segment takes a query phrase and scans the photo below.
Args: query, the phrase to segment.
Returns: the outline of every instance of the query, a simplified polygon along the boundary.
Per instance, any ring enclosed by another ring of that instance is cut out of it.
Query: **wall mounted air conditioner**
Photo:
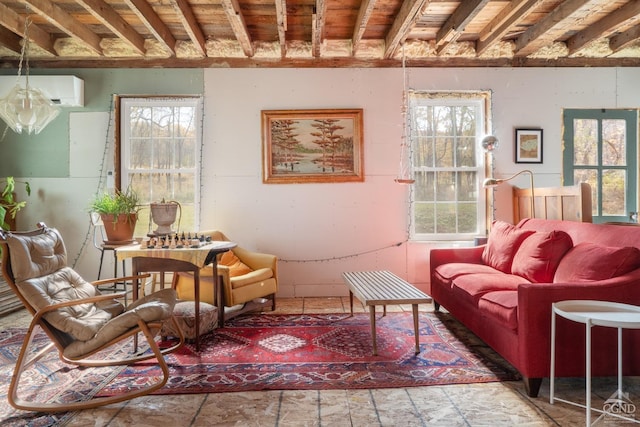
[[[35,75],[29,75],[29,86],[39,89],[55,104],[68,107],[84,107],[84,81],[77,77],[69,75],[53,75],[49,76]],[[25,86],[25,76],[18,77],[15,75],[0,75],[0,98],[5,97],[16,84],[20,84],[21,88]]]

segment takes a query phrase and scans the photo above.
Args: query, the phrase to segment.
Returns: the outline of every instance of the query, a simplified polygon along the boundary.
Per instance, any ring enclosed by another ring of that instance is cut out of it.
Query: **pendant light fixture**
[[[403,86],[402,117],[402,129],[400,157],[399,174],[395,181],[396,183],[403,184],[413,184],[415,181],[412,175],[411,165],[412,159],[412,154],[409,140],[408,139],[409,134],[408,129],[409,127],[407,119],[408,105],[408,87],[405,58],[405,47],[403,43],[402,48],[402,64]]]
[[[25,21],[25,27],[17,78],[15,87],[3,98],[0,98],[0,116],[14,132],[20,134],[24,132],[28,134],[37,134],[53,120],[59,114],[60,110],[44,95],[40,89],[34,88],[29,85],[29,69],[28,48],[29,42],[28,31],[30,23],[30,19],[28,17]],[[21,84],[21,77],[23,62],[25,63],[25,69],[24,88]]]

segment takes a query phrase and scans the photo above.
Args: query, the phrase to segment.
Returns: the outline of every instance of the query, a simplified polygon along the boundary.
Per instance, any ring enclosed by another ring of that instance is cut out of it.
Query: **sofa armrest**
[[[430,266],[431,272],[440,265],[450,263],[464,263],[483,264],[482,258],[482,254],[486,245],[480,245],[480,246],[453,248],[435,248],[430,250]]]
[[[521,359],[521,366],[526,366],[530,372],[522,372],[524,376],[539,377],[547,376],[549,368],[551,317],[551,307],[552,303],[565,300],[599,300],[617,302],[635,305],[640,305],[640,268],[625,275],[601,281],[568,283],[537,283],[523,284],[518,287],[518,331]]]

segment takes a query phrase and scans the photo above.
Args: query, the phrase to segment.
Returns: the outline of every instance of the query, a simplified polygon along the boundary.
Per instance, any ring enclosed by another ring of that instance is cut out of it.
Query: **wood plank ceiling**
[[[43,68],[72,67],[391,67],[400,65],[403,52],[408,66],[640,66],[640,0],[467,0],[463,1],[427,0],[66,0],[0,0],[0,68],[17,68],[25,31],[25,20],[29,20],[28,34],[30,66]]]

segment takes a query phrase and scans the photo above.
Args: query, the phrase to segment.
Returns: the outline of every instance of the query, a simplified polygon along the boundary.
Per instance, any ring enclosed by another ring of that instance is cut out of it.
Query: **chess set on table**
[[[200,235],[190,232],[186,234],[183,231],[179,236],[178,233],[158,236],[154,235],[150,235],[148,240],[145,240],[140,243],[141,248],[154,249],[170,249],[193,248],[198,248],[211,243],[211,238],[208,236]]]

